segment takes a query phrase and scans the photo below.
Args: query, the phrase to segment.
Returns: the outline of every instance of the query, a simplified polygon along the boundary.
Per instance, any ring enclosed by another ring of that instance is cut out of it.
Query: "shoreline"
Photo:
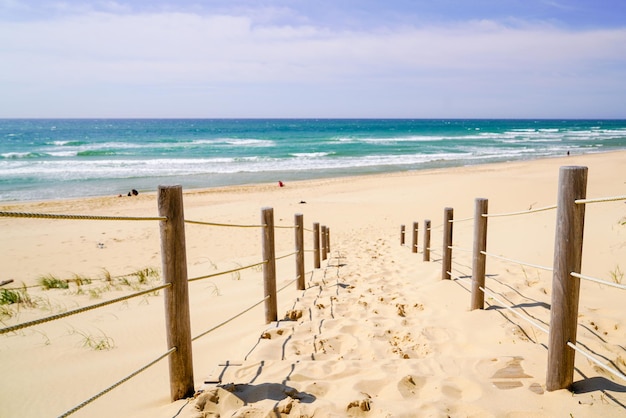
[[[542,161],[573,160],[578,160],[587,156],[618,154],[626,154],[626,150],[619,150],[615,151],[604,151],[564,156],[552,156],[502,162],[484,163],[434,168],[392,171],[363,174],[349,174],[337,176],[321,177],[284,182],[287,186],[292,185],[304,187],[323,183],[341,181],[360,181],[386,177],[427,175],[447,171],[454,172],[458,170],[463,170],[475,168],[479,170],[491,167],[507,166],[518,164],[525,164]],[[183,194],[229,193],[246,192],[252,190],[265,190],[273,188],[281,178],[277,178],[276,182],[247,183],[209,187],[183,188]],[[79,197],[58,198],[38,200],[8,201],[0,201],[0,209],[9,211],[9,208],[24,206],[44,206],[48,204],[56,204],[105,199],[114,197],[119,198],[130,197],[123,194],[118,195],[98,195]],[[140,196],[156,196],[158,190],[141,191]],[[164,185],[174,185],[181,184],[181,182],[165,183]],[[136,199],[139,196],[129,196]]]

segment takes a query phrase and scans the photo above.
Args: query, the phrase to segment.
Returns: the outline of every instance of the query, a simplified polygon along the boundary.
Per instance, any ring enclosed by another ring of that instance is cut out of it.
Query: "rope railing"
[[[0,217],[24,218],[39,219],[75,220],[93,220],[116,221],[167,221],[167,217],[162,216],[154,217],[138,217],[116,216],[77,215],[61,214],[30,213],[22,212],[12,212],[0,211]]]
[[[190,340],[195,341],[204,336],[205,336],[214,331],[229,323],[245,314],[266,301],[271,297],[268,295],[262,299],[249,307],[228,319],[211,328],[210,329],[199,334]]]
[[[578,273],[572,272],[570,272],[570,275],[577,278],[586,280],[613,287],[624,290],[626,290],[626,285],[621,284],[607,281],[593,277],[584,275]]]
[[[524,211],[491,214],[487,213],[487,199],[476,198],[475,217],[456,220],[450,220],[452,208],[445,208],[444,213],[444,238],[442,266],[442,279],[454,278],[453,269],[450,265],[452,258],[452,250],[472,253],[471,291],[472,297],[471,309],[484,309],[485,295],[488,295],[508,310],[537,328],[548,334],[548,371],[546,375],[546,389],[550,391],[567,388],[573,383],[574,359],[571,349],[575,350],[603,369],[623,380],[626,380],[624,373],[607,365],[576,347],[570,342],[576,340],[576,332],[578,325],[578,311],[567,307],[579,306],[579,280],[571,280],[572,277],[590,281],[622,290],[626,290],[619,277],[613,277],[613,282],[581,274],[581,268],[585,211],[585,204],[621,201],[626,200],[626,195],[585,199],[587,179],[587,167],[567,166],[560,169],[557,205],[553,205]],[[497,255],[487,251],[487,218],[524,215],[547,211],[557,209],[553,268]],[[510,306],[485,286],[485,261],[487,257],[493,258],[520,265],[552,272],[552,285],[551,302],[547,305],[550,309],[550,330],[531,318],[519,312],[519,308],[526,313],[522,306]],[[451,237],[453,223],[466,221],[474,219],[474,241],[472,250],[453,245]],[[430,241],[430,220],[426,220],[428,234],[424,234],[424,261],[430,261],[426,256],[426,251],[433,251]]]
[[[493,254],[494,253],[488,253],[484,251],[479,252],[486,256],[494,258],[513,263],[518,264],[524,266],[531,267],[548,271],[553,271],[552,267],[543,266],[522,261],[505,257]]]
[[[474,217],[467,217],[469,218],[456,219],[452,219],[447,222],[454,223],[460,223],[468,221],[473,221],[474,219]]]
[[[543,327],[528,317],[514,310],[513,307],[509,306],[501,300],[492,292],[483,287],[479,287],[480,290],[487,295],[495,300],[505,308],[510,311],[536,328],[542,331],[547,334],[549,333],[549,330]]]
[[[76,412],[102,396],[108,393],[119,386],[151,367],[157,363],[170,355],[176,351],[176,347],[172,347],[166,352],[144,366],[132,373],[110,386],[88,399],[81,403],[59,416],[59,418],[64,418]]]
[[[570,342],[566,342],[568,346],[594,363],[608,372],[621,379],[626,382],[626,375],[615,369],[603,363],[596,358],[586,352],[578,347],[574,344]]]
[[[448,246],[449,249],[452,249],[457,251],[468,252],[470,253],[474,251],[471,249],[466,248],[462,247],[454,246]]]
[[[245,314],[253,309],[263,303],[271,297],[269,295],[244,310],[224,321],[211,328],[192,338],[192,341],[195,341],[204,336],[212,332],[229,323]],[[276,291],[280,292],[293,284],[297,279],[289,281],[286,285],[281,288]]]
[[[480,290],[496,301],[502,306],[517,316],[543,332],[549,335],[549,329],[545,328],[525,315],[522,314],[517,311],[497,297],[494,293],[480,286]],[[568,341],[567,345],[582,355],[595,364],[617,377],[625,381],[626,381],[626,375],[602,362],[595,357],[589,354],[572,343]]]
[[[321,237],[323,246],[319,246],[320,237],[319,224],[315,223],[313,229],[304,228],[301,214],[296,214],[294,226],[274,225],[273,208],[263,208],[261,223],[253,225],[210,222],[183,219],[182,186],[159,186],[159,217],[98,216],[86,215],[65,215],[17,212],[0,212],[0,217],[81,220],[143,221],[149,220],[168,221],[160,225],[164,284],[107,301],[66,312],[0,329],[0,335],[67,317],[168,288],[165,294],[165,312],[167,327],[167,339],[172,348],[160,357],[68,411],[62,417],[68,416],[127,381],[164,358],[170,356],[170,363],[177,367],[170,367],[170,388],[172,401],[191,396],[194,392],[191,356],[191,342],[229,323],[262,303],[266,303],[266,321],[278,320],[275,316],[276,294],[298,281],[298,290],[304,290],[304,245],[301,234],[305,231],[313,232],[317,247],[311,250],[318,259],[320,255],[326,259],[330,246],[330,235],[328,227],[322,226]],[[207,226],[250,228],[263,228],[263,261],[246,266],[192,278],[187,277],[184,223]],[[223,322],[192,338],[190,332],[188,283],[235,272],[263,265],[265,298]],[[277,290],[275,285],[276,277],[275,261],[296,255],[296,278]],[[296,251],[275,257],[274,229],[292,229],[296,231],[295,237]]]
[[[299,252],[295,251],[290,253],[289,253],[275,258],[276,261],[295,255]]]
[[[556,209],[558,205],[550,205],[552,206],[548,206],[540,208],[534,209],[530,209],[525,211],[511,212],[507,213],[487,214],[482,214],[482,216],[487,218],[504,217],[512,216],[523,215],[541,212]]]
[[[622,196],[604,197],[600,198],[584,199],[577,199],[573,202],[576,204],[583,204],[600,203],[607,202],[622,201],[626,200],[626,195],[620,195]]]
[[[209,222],[189,220],[184,220],[185,224],[190,224],[206,226],[224,227],[245,228],[264,228],[268,226],[264,224],[233,224],[223,223]]]
[[[223,275],[229,274],[248,269],[264,265],[269,261],[265,260],[260,262],[253,264],[229,270],[223,271],[202,276],[192,278],[188,279],[188,282],[192,282],[201,280],[209,278],[217,277]]]
[[[170,282],[165,284],[148,289],[128,295],[102,302],[97,304],[87,306],[35,320],[15,325],[0,329],[0,335],[11,332],[30,327],[57,320],[70,316],[107,306],[116,303],[124,301],[160,290],[171,286]]]

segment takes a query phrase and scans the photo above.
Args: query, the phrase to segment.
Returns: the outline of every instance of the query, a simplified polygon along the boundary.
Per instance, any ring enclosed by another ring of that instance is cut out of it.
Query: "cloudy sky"
[[[626,0],[153,0],[110,1],[74,0],[0,0],[0,117],[288,117],[505,118],[626,118]]]

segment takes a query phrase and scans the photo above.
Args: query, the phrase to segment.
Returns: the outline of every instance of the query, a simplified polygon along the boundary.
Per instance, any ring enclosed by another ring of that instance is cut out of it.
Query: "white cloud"
[[[545,25],[520,25],[513,28],[490,21],[476,21],[436,27],[404,27],[358,31],[334,30],[308,25],[277,25],[261,24],[247,16],[205,15],[185,13],[126,14],[88,13],[51,21],[7,22],[0,26],[0,81],[1,90],[10,93],[0,100],[0,115],[16,115],[15,103],[6,97],[29,94],[33,104],[46,102],[45,93],[88,99],[84,92],[92,92],[94,113],[98,111],[98,95],[106,90],[128,95],[127,101],[140,104],[146,89],[177,96],[180,86],[188,86],[179,95],[197,100],[197,104],[212,103],[242,85],[252,94],[257,91],[267,94],[268,85],[283,102],[275,102],[275,117],[299,104],[287,103],[292,90],[314,98],[301,105],[311,110],[324,108],[316,92],[321,88],[329,95],[337,95],[336,103],[363,108],[363,102],[352,103],[346,95],[374,97],[394,92],[416,108],[427,108],[430,99],[422,97],[424,92],[449,97],[462,108],[472,109],[471,95],[491,95],[480,99],[487,113],[504,90],[520,97],[509,103],[528,101],[533,89],[558,89],[559,94],[588,94],[594,82],[600,79],[623,94],[626,68],[626,29],[593,30],[578,32],[559,29]],[[241,112],[268,111],[273,103],[261,104],[263,99],[250,97],[239,104]],[[68,100],[64,102],[68,117],[86,107],[76,107]],[[42,106],[39,112],[53,111]],[[154,103],[145,103],[147,108],[154,108]],[[232,102],[232,96],[220,99]],[[404,97],[411,91],[414,97]],[[373,113],[377,103],[371,103]]]

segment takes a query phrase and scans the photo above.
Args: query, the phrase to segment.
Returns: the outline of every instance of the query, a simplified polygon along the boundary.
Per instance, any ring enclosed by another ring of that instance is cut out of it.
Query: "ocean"
[[[626,149],[626,120],[485,120],[307,119],[0,119],[0,201],[7,202],[125,194],[133,188],[141,192],[156,191],[159,185],[181,184],[184,189],[320,178],[437,168],[523,160]]]

